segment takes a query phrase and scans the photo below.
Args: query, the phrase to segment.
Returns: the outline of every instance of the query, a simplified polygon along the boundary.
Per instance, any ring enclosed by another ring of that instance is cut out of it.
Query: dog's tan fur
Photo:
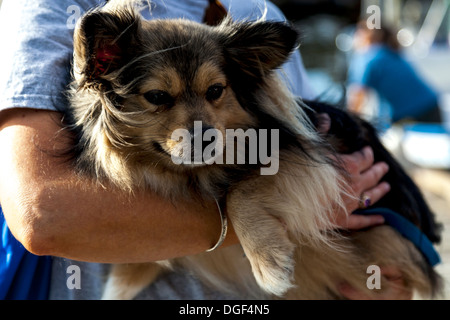
[[[162,266],[189,268],[207,283],[220,290],[250,298],[265,298],[285,295],[290,298],[331,298],[339,294],[325,295],[323,285],[336,288],[338,278],[331,278],[327,268],[332,265],[335,275],[348,279],[350,267],[385,260],[389,249],[395,262],[407,244],[396,235],[390,235],[400,247],[390,246],[378,252],[376,243],[364,257],[358,254],[355,242],[370,246],[372,233],[393,231],[370,231],[355,241],[322,231],[333,227],[331,216],[335,208],[342,205],[340,198],[344,180],[326,153],[323,142],[274,71],[287,57],[292,48],[283,53],[277,32],[266,32],[265,41],[236,52],[246,52],[245,63],[253,65],[253,69],[241,64],[242,75],[259,81],[255,88],[255,102],[263,113],[274,119],[296,135],[308,155],[294,148],[280,149],[279,174],[267,176],[250,175],[239,181],[235,181],[225,190],[217,190],[216,182],[227,178],[227,172],[219,165],[188,167],[173,164],[169,155],[177,143],[169,137],[176,128],[189,128],[194,121],[202,121],[225,133],[225,129],[252,128],[260,120],[240,103],[241,99],[223,69],[224,59],[222,50],[214,39],[234,39],[256,26],[255,31],[263,22],[237,25],[228,20],[214,28],[183,20],[142,21],[131,8],[117,8],[113,1],[105,7],[89,13],[78,26],[74,38],[74,66],[75,80],[71,97],[73,109],[74,127],[79,129],[82,148],[77,159],[80,169],[102,181],[110,181],[130,192],[137,188],[149,188],[162,195],[173,199],[196,196],[211,201],[218,196],[226,198],[226,211],[240,240],[245,256],[239,245],[192,257],[181,258],[159,264],[121,265],[114,267],[104,295],[106,299],[131,299],[158,276]],[[211,58],[204,61],[183,61],[182,55],[177,63],[161,60],[158,65],[153,65],[151,74],[135,74],[127,84],[122,82],[127,70],[150,58],[159,59],[166,53],[191,46],[195,50],[211,53]],[[167,91],[175,100],[170,109],[153,105],[143,95],[152,90]],[[119,46],[126,36],[128,46],[143,49],[141,54],[122,62],[126,49]],[[215,83],[224,86],[223,94],[213,101],[204,100],[205,93]],[[104,13],[103,25],[96,25],[94,34],[87,34],[87,20]],[[91,65],[99,54],[95,50],[106,47],[107,64]],[[184,65],[198,63],[189,82],[181,71]],[[419,255],[410,247],[406,262]],[[158,142],[164,152],[157,152],[150,147]],[[420,282],[420,272],[412,270],[414,280]],[[190,188],[193,177],[197,184],[195,191]],[[231,62],[239,64],[237,54]],[[194,39],[199,43],[192,45],[188,39]],[[410,266],[413,270],[417,265],[413,261]],[[359,277],[354,285],[361,286]]]
[[[339,285],[346,284],[351,286],[367,297],[378,300],[391,286],[400,285],[400,290],[418,293],[422,297],[431,297],[433,293],[432,285],[426,275],[426,267],[427,263],[411,242],[407,241],[391,228],[386,225],[355,233],[348,237],[341,238],[335,241],[342,247],[341,253],[328,247],[324,246],[320,249],[306,245],[301,247],[297,250],[298,258],[295,279],[299,285],[288,293],[287,297],[307,299],[335,299],[342,298],[342,294],[339,289]],[[396,268],[401,271],[402,279],[395,284],[385,277],[381,276],[381,289],[369,289],[366,282],[372,274],[367,272],[368,267],[372,265],[382,267]]]

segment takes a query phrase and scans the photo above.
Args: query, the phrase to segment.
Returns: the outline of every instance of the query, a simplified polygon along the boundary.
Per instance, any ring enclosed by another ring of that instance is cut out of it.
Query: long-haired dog
[[[391,185],[391,191],[369,209],[376,213],[387,213],[386,220],[391,226],[385,225],[358,231],[345,231],[344,236],[335,240],[344,248],[342,253],[324,245],[318,254],[317,246],[302,245],[297,250],[296,282],[300,285],[290,293],[294,297],[318,299],[334,299],[343,297],[336,283],[347,283],[367,297],[378,298],[391,284],[387,278],[382,276],[379,290],[369,289],[367,283],[369,266],[384,267],[394,267],[402,273],[401,289],[419,293],[423,297],[437,297],[443,288],[442,279],[431,266],[439,262],[439,256],[430,245],[434,243],[439,243],[441,239],[441,224],[437,223],[420,190],[401,166],[382,144],[373,125],[355,115],[328,104],[315,101],[309,101],[305,110],[316,127],[320,128],[320,114],[327,114],[331,122],[325,137],[332,147],[340,154],[347,154],[355,152],[366,146],[372,146],[375,162],[384,161],[389,165],[389,171],[382,179]],[[401,234],[412,234],[407,241]],[[415,245],[410,241],[416,241]],[[406,219],[409,223],[401,220]]]
[[[249,298],[287,297],[292,298],[336,298],[338,281],[360,279],[361,270],[354,269],[353,258],[366,268],[372,264],[396,265],[401,254],[412,275],[407,284],[426,292],[435,283],[429,280],[433,272],[410,244],[389,228],[376,228],[375,235],[368,231],[359,237],[347,236],[333,231],[333,210],[342,205],[341,196],[345,181],[344,174],[334,159],[332,148],[315,130],[312,110],[295,100],[275,72],[288,58],[297,45],[298,33],[285,23],[263,21],[235,23],[228,19],[214,27],[183,20],[144,20],[130,7],[117,7],[109,2],[105,7],[88,12],[77,25],[74,37],[74,80],[70,94],[71,106],[65,121],[76,136],[75,163],[79,171],[130,192],[139,188],[147,189],[174,200],[184,198],[216,202],[219,210],[230,218],[241,245],[217,250],[195,256],[175,259],[169,262],[114,266],[103,298],[130,299],[155,279],[163,266],[188,268],[206,283],[226,292]],[[217,132],[212,159],[224,158],[232,161],[191,162],[197,151],[204,152],[208,146],[194,142],[196,135],[204,134],[211,129]],[[271,169],[265,158],[250,162],[250,129],[259,139],[259,150],[264,150],[278,161],[276,174],[264,174],[264,169]],[[235,145],[236,139],[227,139],[220,145],[218,137],[241,130],[248,137]],[[389,234],[389,249],[377,250],[379,243],[386,243],[385,234]],[[330,274],[328,261],[339,261],[335,267],[339,272]],[[179,139],[172,134],[178,130],[192,134]],[[361,256],[357,249],[365,245],[373,246]],[[238,159],[242,152],[247,157],[243,164]],[[260,133],[269,130],[275,138]],[[361,126],[354,125],[355,131],[362,130]],[[424,210],[413,213],[428,214]]]

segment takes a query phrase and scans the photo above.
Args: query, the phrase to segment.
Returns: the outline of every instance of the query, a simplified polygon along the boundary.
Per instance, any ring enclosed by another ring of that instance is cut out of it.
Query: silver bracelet
[[[215,250],[222,245],[226,237],[228,228],[227,216],[224,214],[223,213],[217,199],[215,199],[216,204],[221,218],[221,232],[220,237],[217,243],[211,248],[205,251],[207,252],[211,252]]]

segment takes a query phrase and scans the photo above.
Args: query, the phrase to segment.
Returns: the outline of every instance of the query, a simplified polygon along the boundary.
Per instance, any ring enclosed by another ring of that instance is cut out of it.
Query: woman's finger
[[[374,188],[367,190],[369,191],[364,191],[362,195],[367,196],[370,200],[370,205],[374,204],[384,197],[391,189],[390,184],[386,182],[382,182],[374,187]]]
[[[373,151],[371,147],[367,146],[360,151],[355,152],[351,154],[346,155],[342,155],[341,158],[343,161],[346,170],[351,174],[358,174],[367,170],[371,168],[374,162],[374,155]]]
[[[346,225],[344,225],[345,229],[350,230],[359,230],[384,224],[384,217],[380,215],[359,215],[353,214],[348,217],[348,218],[346,222]]]
[[[389,170],[389,166],[384,162],[380,162],[375,164],[365,171],[361,172],[359,187],[362,189],[358,191],[363,191],[368,190],[378,185],[380,181],[386,174]]]

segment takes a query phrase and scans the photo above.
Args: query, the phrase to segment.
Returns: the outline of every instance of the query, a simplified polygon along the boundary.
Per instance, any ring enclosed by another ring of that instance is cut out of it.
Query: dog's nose
[[[214,129],[214,127],[207,125],[203,125],[203,124],[200,126],[196,125],[195,127],[190,129],[189,131],[192,145],[194,145],[194,141],[203,141],[203,139],[205,132],[211,129]]]
[[[197,122],[194,127],[189,131],[191,139],[191,160],[198,162],[204,162],[204,152],[206,147],[212,143],[216,143],[217,141],[211,142],[211,137],[206,137],[205,139],[205,134],[208,130],[213,129],[214,131],[214,127],[207,125],[201,124],[201,125]]]

